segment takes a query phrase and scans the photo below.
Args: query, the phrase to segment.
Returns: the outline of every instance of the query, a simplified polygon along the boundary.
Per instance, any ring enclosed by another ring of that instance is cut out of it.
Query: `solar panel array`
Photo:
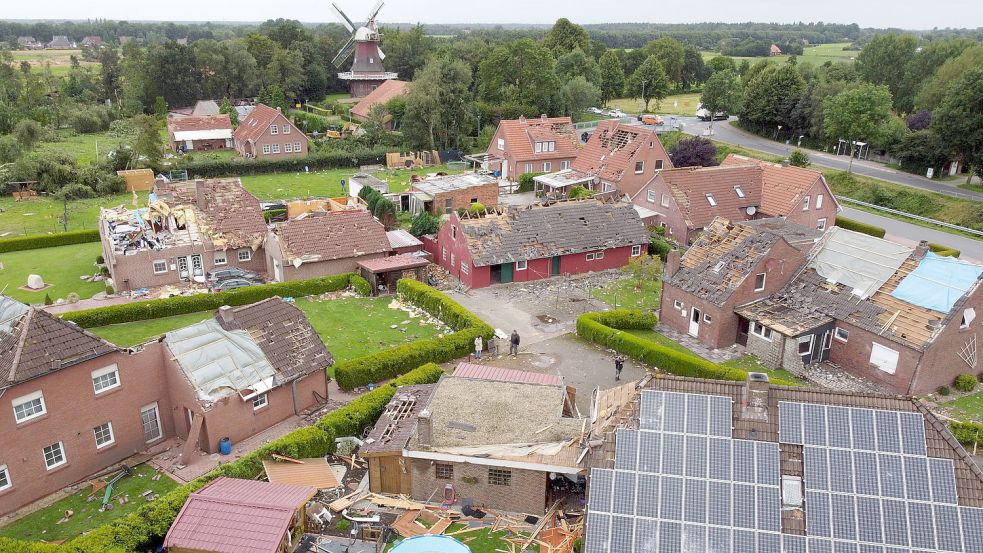
[[[782,534],[779,443],[732,439],[732,399],[728,397],[645,390],[641,396],[640,430],[618,429],[614,469],[593,469],[589,489],[585,553],[675,552],[850,553],[902,553],[937,551],[983,553],[983,509],[958,506],[953,461],[927,457],[924,420],[920,414],[786,402],[779,402],[780,442],[803,444],[806,536]]]

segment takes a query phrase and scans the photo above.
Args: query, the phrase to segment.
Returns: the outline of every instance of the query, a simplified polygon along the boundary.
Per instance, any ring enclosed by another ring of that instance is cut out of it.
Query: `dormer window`
[[[739,198],[744,198],[745,194],[743,190],[740,186],[735,186],[734,189],[736,193]]]
[[[708,193],[706,196],[708,202],[711,207],[716,207],[717,203],[714,196],[713,195]]]

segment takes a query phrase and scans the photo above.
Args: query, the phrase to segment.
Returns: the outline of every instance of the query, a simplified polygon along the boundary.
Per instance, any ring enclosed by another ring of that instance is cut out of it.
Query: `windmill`
[[[352,97],[363,97],[387,80],[397,78],[397,73],[385,71],[383,66],[384,54],[379,47],[380,37],[375,20],[384,3],[380,0],[369,13],[364,26],[357,27],[335,3],[331,3],[332,9],[340,23],[352,34],[331,62],[338,69],[354,54],[354,58],[350,72],[338,72],[339,79],[348,81]]]

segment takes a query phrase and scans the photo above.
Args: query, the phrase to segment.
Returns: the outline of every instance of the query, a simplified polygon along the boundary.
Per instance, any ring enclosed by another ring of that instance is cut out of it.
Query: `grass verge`
[[[640,283],[627,274],[624,278],[609,283],[604,287],[591,290],[592,296],[604,302],[613,308],[618,309],[624,308],[633,309],[642,309],[655,312],[659,307],[662,284],[661,280],[644,280]]]
[[[51,299],[66,298],[69,293],[76,292],[83,300],[105,290],[105,282],[87,282],[80,280],[80,276],[97,273],[94,263],[96,258],[101,252],[101,244],[97,242],[4,253],[0,254],[0,261],[3,265],[0,275],[0,287],[5,295],[22,302],[30,304],[43,303],[46,295],[50,295]],[[29,274],[38,274],[50,287],[37,291],[26,291],[19,288],[26,285]]]

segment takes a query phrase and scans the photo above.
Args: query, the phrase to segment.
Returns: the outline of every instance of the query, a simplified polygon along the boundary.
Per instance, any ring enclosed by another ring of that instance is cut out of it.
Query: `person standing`
[[[510,355],[516,357],[518,352],[518,348],[520,343],[520,337],[516,330],[513,331],[510,337]]]
[[[475,351],[475,355],[476,359],[481,359],[481,353],[483,349],[483,340],[481,336],[477,336],[474,341]]]
[[[616,375],[616,381],[620,381],[620,376],[624,366],[624,361],[625,359],[623,355],[617,354],[614,359],[615,363]]]

